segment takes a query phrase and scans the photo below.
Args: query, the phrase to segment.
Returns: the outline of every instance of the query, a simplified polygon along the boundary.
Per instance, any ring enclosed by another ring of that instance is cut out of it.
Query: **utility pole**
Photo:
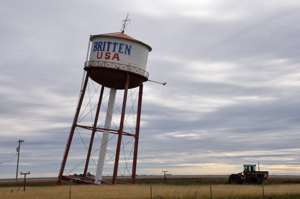
[[[19,138],[18,143],[18,145],[16,149],[17,153],[17,159],[16,174],[16,182],[18,182],[18,178],[19,168],[20,152],[21,145],[24,141],[25,140],[20,140]]]
[[[167,180],[167,175],[168,171],[166,170],[162,170],[163,174],[164,179],[163,177],[165,183]]]
[[[28,174],[29,176],[30,172],[30,171],[26,172],[20,172],[20,174],[24,176],[23,185],[23,190],[25,193],[26,187],[26,178]]]

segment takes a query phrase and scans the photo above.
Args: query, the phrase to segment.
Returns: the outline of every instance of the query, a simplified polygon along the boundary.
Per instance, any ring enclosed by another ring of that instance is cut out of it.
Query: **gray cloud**
[[[0,23],[1,27],[0,48],[1,59],[0,90],[0,161],[1,177],[13,177],[16,139],[25,138],[24,149],[23,168],[30,168],[35,176],[56,176],[77,101],[89,34],[119,31],[122,17],[129,11],[133,20],[127,29],[129,34],[150,44],[154,48],[149,57],[148,68],[152,79],[169,82],[166,88],[146,82],[143,109],[139,173],[160,173],[162,168],[168,168],[174,173],[198,174],[219,172],[218,167],[226,168],[223,173],[234,172],[242,163],[261,161],[265,167],[276,173],[299,174],[299,124],[299,80],[300,74],[298,52],[299,42],[297,20],[299,16],[300,4],[294,1],[221,1],[215,4],[208,1],[165,2],[153,1],[102,2],[89,0],[84,2],[76,1],[27,1],[23,3],[12,1],[4,2],[0,9]],[[89,135],[82,130],[75,138],[68,169],[76,168],[71,172],[79,172],[82,167]],[[115,141],[112,137],[106,173],[110,175]],[[126,156],[131,154],[129,146],[133,141],[125,138]],[[90,85],[89,95],[93,96],[97,85]],[[128,164],[121,163],[122,170],[125,175]],[[127,112],[132,114],[135,108],[130,104]],[[128,116],[127,123],[134,122],[134,116]],[[89,122],[92,116],[88,115],[82,122]],[[99,145],[101,136],[97,136],[95,147]],[[96,158],[98,147],[96,147],[92,157]],[[116,113],[120,113],[120,106],[116,106]],[[116,116],[113,123],[116,127],[118,120]],[[102,110],[102,116],[106,108],[105,104]],[[95,167],[92,162],[91,171]],[[94,100],[91,107],[95,106]]]

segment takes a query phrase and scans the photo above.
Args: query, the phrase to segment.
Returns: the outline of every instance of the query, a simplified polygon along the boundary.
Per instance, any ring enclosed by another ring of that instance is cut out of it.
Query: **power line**
[[[0,165],[11,162],[14,158],[15,160],[15,156],[14,156],[10,158],[2,161],[1,160]]]

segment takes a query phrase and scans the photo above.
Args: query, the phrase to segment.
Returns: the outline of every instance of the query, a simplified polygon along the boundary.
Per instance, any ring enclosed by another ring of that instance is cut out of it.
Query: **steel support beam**
[[[126,111],[126,107],[127,97],[129,84],[130,78],[129,80],[129,75],[130,74],[126,73],[126,77],[125,88],[123,97],[123,101],[121,115],[119,129],[118,133],[118,137],[116,151],[114,167],[112,182],[112,184],[114,184],[116,183],[116,179],[118,174],[118,170],[119,160],[121,146],[123,130],[124,126],[125,115]]]
[[[58,178],[58,183],[61,183],[63,176],[64,171],[67,159],[72,141],[75,130],[79,115],[83,100],[88,82],[89,77],[89,73],[87,71],[86,74],[83,85],[80,92],[80,95],[78,103],[75,114],[71,128],[64,153],[63,159],[62,161],[60,170]]]
[[[139,87],[138,104],[137,111],[136,128],[134,144],[133,162],[132,169],[132,183],[135,183],[136,179],[136,167],[137,163],[138,147],[139,140],[140,124],[141,116],[142,104],[143,88],[143,84]]]
[[[93,126],[91,136],[88,150],[85,164],[83,176],[86,176],[87,174],[89,162],[92,149],[95,135],[99,116],[101,106],[103,95],[104,90],[104,86],[102,86],[101,89],[98,102]]]
[[[116,134],[116,135],[120,134],[117,132],[120,130],[113,129],[103,128],[97,127],[96,130],[96,132],[100,132],[105,133]],[[93,127],[79,124],[77,124],[77,127],[89,130],[93,130]],[[123,131],[122,135],[128,136],[135,137],[135,134],[131,133],[130,133]]]

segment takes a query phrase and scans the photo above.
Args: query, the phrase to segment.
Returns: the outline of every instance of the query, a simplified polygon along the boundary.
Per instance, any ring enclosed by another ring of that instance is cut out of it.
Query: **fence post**
[[[72,185],[70,183],[69,190],[69,199],[73,198],[72,197]]]
[[[262,199],[266,198],[265,197],[265,190],[264,183],[262,183]]]
[[[153,197],[153,195],[152,184],[150,184],[150,199],[154,198]]]
[[[196,191],[194,197],[196,199],[198,199],[198,191]]]
[[[212,184],[210,184],[210,199],[213,199],[213,195]]]

